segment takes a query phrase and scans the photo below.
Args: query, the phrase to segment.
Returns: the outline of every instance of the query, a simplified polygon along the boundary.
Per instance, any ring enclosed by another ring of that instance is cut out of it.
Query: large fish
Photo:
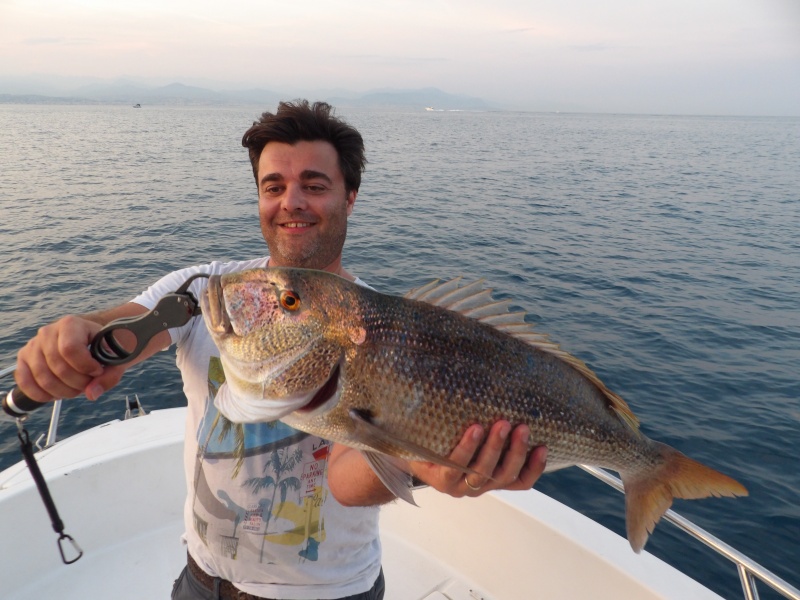
[[[299,429],[361,450],[383,481],[396,495],[413,502],[405,477],[387,455],[454,466],[447,458],[469,426],[478,422],[487,429],[501,418],[531,428],[530,447],[548,447],[547,471],[582,463],[617,470],[625,485],[627,535],[632,548],[638,553],[673,498],[746,495],[746,489],[736,481],[689,458],[669,446],[647,438],[638,430],[638,421],[624,401],[606,387],[586,365],[534,331],[521,314],[508,312],[509,301],[496,302],[480,282],[462,286],[459,279],[441,284],[435,282],[408,294],[406,298],[381,294],[326,272],[298,269],[268,268],[212,277],[201,300],[204,319],[220,351],[228,389],[216,399],[221,412],[235,422],[281,420]]]

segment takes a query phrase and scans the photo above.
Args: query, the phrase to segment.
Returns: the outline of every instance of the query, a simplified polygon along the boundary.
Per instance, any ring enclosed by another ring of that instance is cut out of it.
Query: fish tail
[[[712,496],[746,496],[748,493],[745,487],[735,480],[688,457],[668,445],[653,441],[663,460],[660,466],[647,473],[620,473],[625,487],[626,503],[626,526],[629,543],[636,553],[640,552],[661,516],[670,508],[673,498],[696,499]]]

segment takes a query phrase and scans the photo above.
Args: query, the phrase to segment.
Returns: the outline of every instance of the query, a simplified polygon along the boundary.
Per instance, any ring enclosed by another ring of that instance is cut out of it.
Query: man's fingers
[[[479,425],[472,425],[465,433],[459,443],[449,456],[450,460],[461,466],[467,467],[470,463],[481,444],[483,437],[483,428]],[[456,485],[463,476],[463,473],[455,469],[443,469],[443,474],[450,484]]]
[[[530,489],[544,472],[546,464],[548,449],[544,446],[539,446],[532,451],[531,455],[519,475],[520,489]]]
[[[531,489],[542,474],[546,466],[547,448],[542,446],[533,449],[527,461],[519,473],[517,480],[503,488],[510,490],[527,490]]]
[[[21,391],[33,400],[46,401],[58,398],[71,398],[80,394],[93,378],[103,375],[103,366],[91,356],[88,345],[95,332],[99,329],[99,325],[76,317],[65,317],[55,323],[41,327],[35,338],[31,339],[19,353],[15,378]]]
[[[520,490],[531,488],[544,470],[547,451],[545,447],[536,448],[529,454],[530,428],[524,424],[513,428],[508,421],[499,421],[492,426],[485,440],[482,426],[474,425],[468,429],[449,457],[454,463],[471,469],[466,475],[458,469],[425,462],[413,462],[415,475],[439,491],[456,497],[469,496],[478,496],[487,491],[497,489]]]
[[[485,442],[481,448],[477,457],[469,467],[481,475],[471,474],[464,478],[465,486],[474,492],[486,485],[490,478],[494,476],[497,465],[501,458],[507,440],[511,432],[511,425],[506,421],[499,421],[493,425]],[[497,483],[493,481],[493,486]]]
[[[510,424],[502,421],[494,425],[485,443],[471,467],[480,473],[492,473],[491,478],[482,478],[472,473],[464,478],[465,494],[473,496],[495,489],[520,490],[530,489],[535,483],[544,471],[546,464],[547,448],[538,447],[529,452],[530,429],[527,425],[516,426],[509,434]],[[509,443],[504,447],[507,439]]]
[[[79,394],[83,388],[91,379],[88,374],[77,370],[68,362],[75,359],[68,358],[69,354],[64,355],[57,348],[45,347],[43,351],[45,365],[38,362],[38,369],[35,373],[37,382],[57,398],[68,398]],[[70,353],[74,355],[80,351]]]
[[[465,496],[464,472],[459,469],[423,461],[411,461],[412,474],[437,490],[455,497]],[[484,429],[479,425],[473,425],[467,429],[458,444],[450,454],[448,458],[455,463],[465,468],[469,465],[482,442]]]
[[[57,342],[57,348],[53,348],[62,360],[75,372],[83,376],[97,377],[103,374],[103,365],[94,358],[89,349],[89,345],[97,332],[101,329],[100,325],[84,320],[73,317],[65,317],[63,328],[70,327],[77,333],[69,335],[60,335]]]
[[[78,395],[81,390],[81,380],[75,380],[80,387],[75,387],[69,382],[63,381],[62,377],[55,373],[48,362],[48,357],[40,352],[35,351],[26,353],[26,357],[23,361],[20,353],[15,374],[15,378],[21,390],[30,398],[42,402],[64,397],[68,398]]]
[[[468,466],[480,445],[483,437],[483,428],[479,425],[472,425],[465,433],[459,443],[449,456],[450,460],[464,467]]]
[[[109,366],[103,371],[101,376],[97,377],[90,382],[84,390],[86,397],[92,401],[96,400],[106,391],[116,386],[125,372],[125,366]]]
[[[510,444],[502,456],[500,464],[497,465],[492,476],[496,487],[504,487],[515,482],[519,477],[521,471],[525,465],[528,457],[530,431],[528,426],[524,425],[520,425],[515,428],[511,434]]]
[[[41,402],[46,402],[54,397],[37,385],[26,364],[18,364],[14,374],[14,378],[19,389],[30,399]]]

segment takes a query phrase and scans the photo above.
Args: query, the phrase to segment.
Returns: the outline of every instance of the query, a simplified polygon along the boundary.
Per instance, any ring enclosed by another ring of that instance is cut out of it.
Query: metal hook
[[[70,535],[62,533],[58,539],[58,544],[60,555],[61,553],[62,562],[67,565],[71,564],[75,562],[83,556],[83,551]],[[74,559],[68,560],[65,555],[63,540],[66,539],[77,553]]]

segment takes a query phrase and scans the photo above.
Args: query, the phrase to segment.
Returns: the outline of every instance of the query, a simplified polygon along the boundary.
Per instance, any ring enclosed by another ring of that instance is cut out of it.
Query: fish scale
[[[471,424],[480,423],[486,432],[499,420],[528,425],[531,431],[529,450],[541,445],[548,447],[547,471],[581,463],[618,471],[625,487],[627,535],[633,549],[640,552],[659,518],[671,504],[673,497],[700,498],[712,495],[746,495],[746,489],[736,481],[689,458],[673,448],[645,437],[627,403],[607,388],[587,366],[526,323],[524,312],[510,312],[511,300],[495,300],[481,281],[463,284],[461,279],[431,283],[400,297],[382,294],[322,271],[269,267],[211,278],[200,303],[207,326],[218,347],[230,391],[220,410],[234,422],[241,415],[265,421],[279,419],[298,429],[359,449],[387,487],[398,496],[412,502],[408,476],[395,459],[423,460],[470,472],[470,468],[453,463],[448,457]],[[281,364],[281,370],[257,368],[264,363]]]
[[[472,422],[488,427],[499,419],[530,425],[532,431],[531,446],[547,445],[551,464],[575,464],[575,458],[589,455],[589,451],[581,453],[576,443],[562,444],[562,438],[556,432],[585,427],[588,434],[589,424],[578,423],[579,414],[573,414],[576,423],[568,424],[557,404],[548,403],[548,397],[536,392],[535,385],[541,377],[497,376],[503,373],[518,374],[537,350],[522,342],[514,353],[507,347],[516,340],[491,335],[496,332],[486,327],[474,329],[470,345],[460,345],[452,330],[461,331],[464,325],[451,319],[434,319],[393,312],[385,305],[380,307],[368,307],[385,319],[387,315],[397,323],[413,321],[429,323],[429,327],[418,332],[414,341],[403,335],[408,342],[401,352],[386,356],[386,349],[395,345],[396,341],[384,335],[380,327],[364,342],[373,346],[372,351],[358,353],[365,360],[353,364],[353,371],[366,382],[380,382],[377,390],[373,385],[367,393],[371,396],[352,395],[342,409],[374,404],[374,396],[384,396],[381,413],[375,415],[375,422],[398,434],[402,425],[414,429],[412,424],[382,416],[387,413],[407,413],[411,389],[416,382],[426,381],[427,397],[432,400],[425,407],[439,409],[436,413],[422,414],[422,419],[430,419],[438,425],[438,431],[428,434],[425,440],[428,447],[438,454],[447,455]],[[486,369],[485,357],[500,354],[507,357],[515,356],[517,364],[504,364],[484,376],[478,375]],[[606,409],[594,411],[600,418],[608,419],[606,424],[593,423],[595,432],[625,426]],[[390,385],[391,393],[386,390],[386,373],[407,373],[408,381]],[[593,448],[602,446],[601,441],[581,436],[582,446]],[[534,364],[540,366],[550,358],[543,354]],[[367,362],[377,362],[381,377]],[[428,369],[428,358],[438,370]],[[369,331],[370,314],[364,316]],[[447,361],[438,360],[438,355],[450,357]],[[496,345],[506,345],[501,354]],[[436,325],[442,325],[443,331],[435,331]],[[477,333],[485,333],[485,339],[479,339]],[[422,306],[415,309],[424,312],[426,307]],[[561,379],[568,384],[571,380]],[[491,398],[491,402],[481,400]]]

